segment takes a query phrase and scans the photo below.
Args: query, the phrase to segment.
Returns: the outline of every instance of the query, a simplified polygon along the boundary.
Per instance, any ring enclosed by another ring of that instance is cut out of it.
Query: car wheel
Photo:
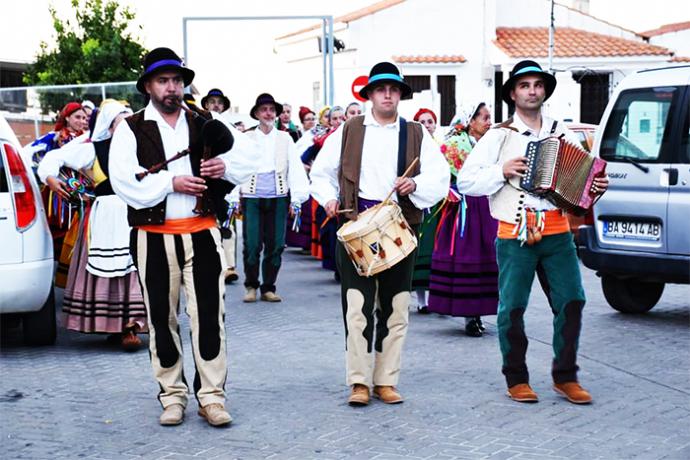
[[[23,325],[23,332],[24,342],[28,345],[38,346],[43,345],[51,345],[55,343],[56,337],[56,319],[54,289],[51,285],[50,293],[45,303],[39,311],[26,314],[22,317]]]
[[[634,278],[623,279],[610,275],[602,275],[602,287],[605,298],[611,307],[623,313],[645,313],[654,307],[662,295],[664,288],[664,283],[642,281]]]

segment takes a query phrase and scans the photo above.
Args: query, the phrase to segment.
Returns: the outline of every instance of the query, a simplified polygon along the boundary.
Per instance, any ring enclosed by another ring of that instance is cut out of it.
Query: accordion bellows
[[[520,180],[520,187],[528,192],[545,198],[558,207],[576,215],[583,215],[591,208],[598,196],[591,192],[593,178],[605,175],[606,162],[591,155],[579,146],[569,142],[562,138],[549,138],[529,143],[525,154],[528,170]]]

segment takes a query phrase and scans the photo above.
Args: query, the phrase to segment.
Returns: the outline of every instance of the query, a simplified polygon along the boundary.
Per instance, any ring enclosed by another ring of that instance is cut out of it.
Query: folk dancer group
[[[214,426],[227,425],[232,419],[225,407],[226,360],[224,318],[225,279],[234,274],[226,261],[235,257],[234,227],[224,240],[219,227],[227,215],[242,210],[244,236],[245,302],[255,302],[259,289],[262,301],[279,302],[276,285],[289,217],[299,219],[311,194],[322,223],[331,221],[332,255],[340,280],[345,329],[347,401],[354,406],[368,404],[372,395],[391,405],[404,401],[398,389],[413,277],[420,311],[466,317],[466,333],[481,336],[483,315],[498,313],[499,340],[509,397],[524,403],[539,399],[529,385],[523,318],[534,274],[538,274],[554,313],[553,372],[554,389],[573,403],[590,403],[591,395],[578,384],[576,356],[585,299],[574,247],[564,212],[547,201],[515,187],[509,180],[527,172],[524,155],[528,141],[553,136],[573,136],[563,124],[540,114],[543,102],[555,92],[556,80],[532,61],[518,62],[502,89],[503,101],[516,105],[514,117],[491,129],[488,107],[482,103],[462,110],[450,133],[438,144],[432,136],[437,122],[434,112],[424,109],[409,122],[398,115],[398,103],[412,92],[396,66],[385,61],[374,66],[360,95],[372,105],[362,116],[359,104],[314,112],[301,106],[298,116],[307,129],[300,133],[285,114],[291,108],[265,93],[258,96],[250,115],[260,123],[253,131],[242,133],[218,115],[230,106],[227,97],[216,88],[201,100],[203,109],[183,106],[183,90],[195,76],[172,50],[160,47],[148,53],[136,88],[149,99],[146,108],[134,114],[119,101],[105,101],[94,113],[93,129],[87,131],[84,122],[63,133],[74,112],[87,112],[76,105],[66,107],[51,138],[63,138],[61,148],[37,160],[37,173],[50,192],[65,200],[75,199],[61,168],[83,173],[96,198],[81,218],[69,269],[64,309],[68,327],[84,332],[122,333],[123,344],[138,345],[137,332],[148,332],[151,363],[160,389],[161,425],[182,423],[189,391],[183,373],[181,340],[177,318],[180,290],[184,285],[195,366],[194,390],[201,416]],[[391,267],[371,277],[360,273],[335,235],[337,228],[390,197],[396,202],[409,226],[420,233],[420,247]],[[525,229],[539,219],[542,238],[537,244],[525,244]],[[604,193],[609,182],[603,177],[594,179],[592,192]]]

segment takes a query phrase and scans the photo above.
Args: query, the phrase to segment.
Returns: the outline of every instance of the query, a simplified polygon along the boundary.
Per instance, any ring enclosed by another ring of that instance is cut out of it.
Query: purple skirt
[[[306,202],[301,205],[301,219],[299,228],[297,232],[293,231],[292,228],[294,219],[288,216],[287,221],[287,226],[285,242],[288,247],[296,247],[308,250],[311,248],[312,200],[310,197]]]
[[[484,197],[475,197],[465,196],[466,210],[464,233],[455,221],[460,208],[460,203],[448,203],[438,230],[436,243],[432,256],[428,307],[430,311],[446,315],[472,317],[470,316],[496,315],[498,304],[498,269],[496,261],[495,244],[498,222],[490,216],[488,199]]]

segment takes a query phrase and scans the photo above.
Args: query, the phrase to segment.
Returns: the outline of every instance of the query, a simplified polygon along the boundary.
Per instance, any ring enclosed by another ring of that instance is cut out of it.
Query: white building
[[[400,114],[410,118],[420,106],[436,110],[442,125],[449,125],[459,104],[483,101],[493,108],[496,122],[508,117],[508,107],[500,101],[500,87],[515,63],[524,59],[534,59],[547,69],[550,4],[549,0],[436,0],[384,0],[335,19],[334,37],[345,45],[334,57],[335,102],[343,105],[354,99],[351,86],[356,77],[366,74],[375,63],[385,60],[396,62],[414,91],[413,100],[401,103]],[[554,96],[546,108],[556,118],[598,123],[612,89],[623,76],[638,69],[661,66],[678,59],[673,50],[689,45],[686,36],[666,41],[666,33],[651,38],[588,15],[588,0],[572,1],[573,7],[557,4],[554,13],[556,30],[553,65],[559,84]],[[314,108],[323,105],[321,83],[323,63],[319,48],[322,26],[316,25],[275,38],[275,50],[285,61],[288,70],[282,82],[295,102],[310,102]],[[690,28],[673,34],[690,33]]]

